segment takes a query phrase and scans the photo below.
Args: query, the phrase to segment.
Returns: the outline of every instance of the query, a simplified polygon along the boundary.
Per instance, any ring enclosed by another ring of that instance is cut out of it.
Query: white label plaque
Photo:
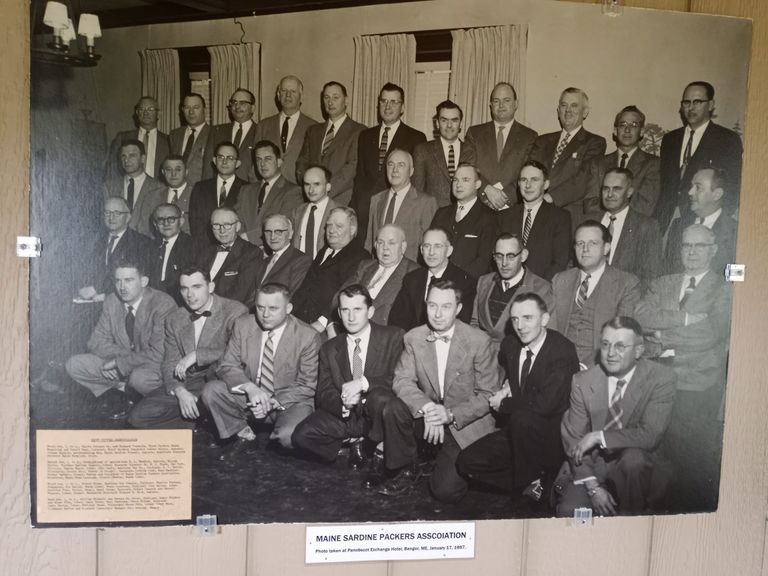
[[[306,563],[354,562],[363,561],[474,558],[475,540],[475,525],[472,521],[458,523],[420,523],[308,526],[306,530]]]

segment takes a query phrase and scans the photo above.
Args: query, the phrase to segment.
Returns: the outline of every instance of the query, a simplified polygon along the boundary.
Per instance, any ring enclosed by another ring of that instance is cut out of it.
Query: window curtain
[[[408,123],[412,121],[411,113],[413,109],[415,82],[416,41],[414,36],[409,34],[378,35],[358,36],[354,38],[355,51],[354,74],[350,116],[355,120],[367,126],[372,126],[378,124],[378,96],[382,86],[389,81],[402,87],[406,96],[404,120]]]
[[[149,49],[139,51],[141,66],[142,89],[141,94],[151,96],[157,100],[160,111],[158,126],[161,132],[169,133],[171,129],[177,126],[179,117],[178,113],[180,100],[180,74],[178,52],[174,49]]]
[[[502,81],[512,83],[518,95],[518,108],[516,117],[524,122],[525,66],[527,39],[527,27],[518,25],[501,26],[452,31],[452,51],[451,74],[449,90],[450,99],[457,103],[464,112],[463,127],[490,121],[489,98],[495,84]]]
[[[211,122],[215,125],[229,122],[227,104],[234,91],[238,88],[244,88],[250,90],[255,96],[255,117],[259,117],[260,105],[260,43],[242,43],[241,44],[213,46],[207,48],[211,57]]]

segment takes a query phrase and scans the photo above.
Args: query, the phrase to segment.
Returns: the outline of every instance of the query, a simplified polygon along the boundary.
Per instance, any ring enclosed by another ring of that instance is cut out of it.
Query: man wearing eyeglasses
[[[673,368],[678,378],[678,394],[669,433],[670,447],[687,490],[696,493],[695,502],[703,509],[716,507],[719,457],[713,461],[714,452],[708,448],[719,444],[717,429],[721,426],[718,417],[725,385],[730,321],[730,289],[722,274],[712,270],[712,261],[720,248],[713,231],[701,224],[692,224],[684,230],[679,249],[683,267],[682,272],[660,277],[652,282],[646,294],[637,306],[636,316],[646,332],[646,355]],[[685,501],[690,502],[694,494],[688,494]]]
[[[134,107],[134,118],[137,128],[130,130],[118,132],[110,145],[106,163],[106,181],[120,174],[120,166],[119,149],[124,140],[139,140],[144,144],[147,159],[145,169],[148,174],[154,178],[160,178],[160,170],[163,162],[170,152],[170,143],[169,136],[158,129],[159,109],[158,103],[154,98],[147,96],[142,96]]]
[[[179,289],[179,278],[182,270],[194,262],[194,249],[191,237],[187,234],[181,231],[184,218],[180,208],[173,204],[164,203],[158,206],[153,213],[153,222],[160,239],[155,244],[151,253],[150,282],[151,287],[165,292],[175,299],[179,306],[184,305]]]
[[[715,106],[715,89],[709,82],[695,81],[686,86],[680,104],[680,113],[684,126],[664,135],[661,145],[661,192],[655,215],[662,231],[666,231],[671,220],[677,217],[687,216],[691,209],[687,192],[690,188],[693,177],[700,169],[713,165],[718,166],[725,170],[732,183],[732,197],[725,209],[731,216],[737,208],[741,179],[742,143],[738,133],[712,122]]]
[[[600,194],[604,177],[607,171],[613,168],[626,168],[633,173],[633,187],[634,191],[630,205],[634,211],[649,217],[653,216],[659,195],[660,183],[660,162],[658,157],[641,149],[640,144],[643,140],[646,116],[635,106],[630,105],[623,108],[615,117],[613,137],[618,149],[595,161],[591,167],[584,204],[584,213],[592,215],[600,212]]]
[[[588,370],[574,375],[570,395],[570,406],[562,420],[561,431],[564,448],[569,460],[569,470],[557,479],[554,490],[560,495],[556,515],[571,518],[576,508],[588,507],[601,516],[644,513],[659,503],[655,501],[665,492],[659,475],[654,475],[654,468],[659,465],[657,450],[669,423],[675,400],[675,374],[668,368],[642,358],[644,351],[642,327],[631,317],[618,316],[603,324],[599,337],[599,363]]]
[[[405,108],[405,92],[399,85],[388,82],[381,88],[378,99],[378,115],[381,123],[361,131],[358,140],[358,160],[353,193],[349,206],[357,211],[360,230],[367,230],[370,201],[373,195],[387,188],[386,157],[390,150],[399,149],[411,154],[416,145],[426,141],[425,134],[406,125],[401,119]]]
[[[641,296],[639,279],[634,275],[610,266],[607,262],[611,247],[611,235],[606,227],[594,220],[588,220],[577,226],[574,237],[574,248],[578,266],[556,274],[552,281],[555,304],[554,310],[555,320],[554,327],[576,345],[580,363],[585,367],[593,366],[596,361],[596,353],[599,348],[602,325],[615,316],[626,316],[634,313],[634,309]]]
[[[216,243],[201,250],[198,262],[203,268],[209,271],[211,280],[215,285],[215,293],[220,296],[246,303],[262,268],[265,264],[262,251],[256,246],[240,238],[241,223],[235,209],[222,207],[214,210],[211,215],[210,226]]]
[[[255,107],[255,97],[252,92],[244,88],[237,88],[226,105],[232,122],[212,126],[210,138],[203,169],[203,179],[211,178],[215,175],[213,157],[215,152],[211,144],[222,142],[232,142],[238,149],[238,156],[241,162],[235,173],[240,179],[250,182],[256,182],[257,178],[254,168],[253,157],[256,129],[256,124],[252,118]]]
[[[206,104],[204,98],[199,93],[188,93],[183,99],[181,109],[186,125],[172,130],[170,136],[171,153],[183,156],[188,172],[187,181],[192,187],[203,178],[204,164],[208,147],[215,144],[210,136],[212,130],[206,121]]]
[[[265,219],[263,227],[264,246],[265,254],[263,263],[256,281],[256,289],[265,283],[277,283],[287,286],[291,295],[296,291],[303,281],[312,263],[312,258],[302,252],[292,245],[294,230],[292,220],[283,214],[273,214]],[[255,302],[256,290],[254,290],[254,294],[250,300]]]

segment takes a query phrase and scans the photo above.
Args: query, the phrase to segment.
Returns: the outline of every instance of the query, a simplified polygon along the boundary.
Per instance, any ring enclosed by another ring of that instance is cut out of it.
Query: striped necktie
[[[570,138],[570,134],[566,132],[565,136],[561,140],[556,149],[555,154],[552,161],[552,166],[554,166],[557,162],[568,143]]]
[[[263,352],[260,375],[260,381],[261,387],[265,389],[268,393],[274,394],[274,354],[273,331],[269,331]]]
[[[383,134],[381,138],[378,155],[378,168],[380,172],[383,167],[388,147],[388,142],[390,127],[385,125]]]
[[[526,214],[523,231],[523,235],[522,239],[524,248],[527,244],[528,238],[531,230],[532,224],[532,210],[533,209],[529,208],[526,210]]]
[[[455,155],[454,148],[453,144],[450,144],[448,150],[448,168],[449,176],[451,179],[454,177],[456,165],[455,160]]]
[[[623,415],[622,398],[623,390],[627,383],[624,379],[617,381],[615,390],[611,397],[608,409],[612,419],[604,426],[603,431],[608,430],[613,427],[615,427],[620,430],[623,429],[623,424],[620,419]]]
[[[321,156],[322,157],[326,155],[329,148],[335,136],[334,128],[334,124],[331,124],[326,134],[322,145]]]
[[[588,296],[589,282],[591,275],[587,273],[585,277],[581,283],[577,295],[575,303],[579,309],[583,308],[585,302]]]

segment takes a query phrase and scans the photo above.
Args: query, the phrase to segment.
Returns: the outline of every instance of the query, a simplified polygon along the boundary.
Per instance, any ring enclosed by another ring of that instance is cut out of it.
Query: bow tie
[[[220,252],[230,252],[232,247],[230,246],[218,245],[217,247],[217,251]]]
[[[447,343],[450,341],[451,337],[447,335],[439,336],[435,335],[434,333],[430,333],[426,338],[427,342],[435,342],[439,340],[440,341]]]
[[[203,317],[210,317],[212,312],[208,311],[204,311],[199,313],[193,312],[190,315],[190,320],[193,322]]]

